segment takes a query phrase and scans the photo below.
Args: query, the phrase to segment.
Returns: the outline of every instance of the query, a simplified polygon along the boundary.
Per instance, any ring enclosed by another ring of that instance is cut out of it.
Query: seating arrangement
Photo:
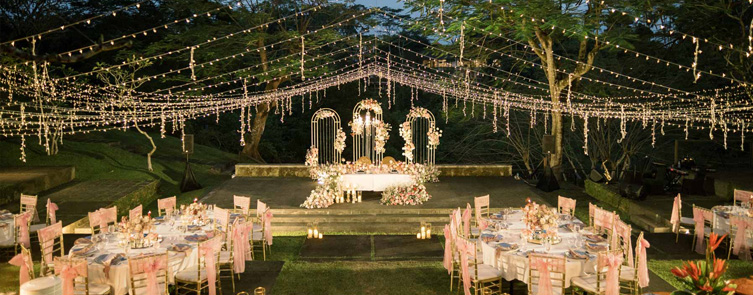
[[[161,216],[167,215],[172,213],[173,212],[177,209],[177,199],[174,195],[173,197],[164,198],[162,199],[158,199],[158,215]]]

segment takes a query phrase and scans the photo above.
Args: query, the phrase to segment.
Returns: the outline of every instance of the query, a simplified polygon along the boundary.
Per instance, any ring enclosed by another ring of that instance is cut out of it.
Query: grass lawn
[[[683,261],[681,260],[649,260],[648,263],[649,269],[676,288],[682,287],[675,277],[670,271],[673,267],[682,265]],[[728,269],[722,278],[727,279],[731,279],[753,276],[753,265],[750,261],[732,260],[728,260]]]
[[[143,135],[133,131],[109,131],[66,137],[57,155],[48,156],[42,146],[38,145],[36,138],[27,138],[26,145],[27,163],[20,162],[20,144],[18,140],[0,141],[0,167],[17,166],[75,166],[76,181],[109,179],[132,180],[160,180],[160,197],[177,195],[180,203],[190,202],[194,197],[201,197],[214,186],[229,178],[229,175],[220,174],[216,168],[224,166],[237,160],[237,155],[224,152],[210,147],[195,145],[195,152],[191,157],[191,167],[203,189],[180,194],[179,187],[185,166],[185,157],[181,154],[182,146],[180,139],[173,136],[167,136],[163,140],[159,134],[151,134],[158,148],[153,157],[153,171],[148,171],[146,154],[152,147]],[[156,202],[145,206],[145,210],[156,210]]]

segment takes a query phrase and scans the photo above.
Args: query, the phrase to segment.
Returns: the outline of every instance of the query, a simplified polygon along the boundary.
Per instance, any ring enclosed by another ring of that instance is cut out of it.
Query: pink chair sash
[[[54,202],[53,204],[49,198],[48,197],[46,206],[48,217],[49,215],[50,223],[53,224],[57,223],[56,216],[56,211],[60,208]]]
[[[621,246],[619,239],[621,238],[624,242],[626,244],[625,248],[627,256],[629,266],[634,268],[634,258],[632,250],[631,231],[631,227],[624,222],[620,220],[615,222],[614,230],[612,234],[613,240],[612,249],[616,249]]]
[[[37,221],[39,220],[38,216],[37,205],[38,197],[35,195],[26,195],[22,194],[20,198],[20,202],[21,204],[26,206],[26,211],[28,211],[32,212],[32,217],[33,217],[32,221]]]
[[[619,270],[623,261],[623,258],[621,254],[610,254],[606,256],[606,261],[605,261],[607,269],[606,280],[606,286],[605,295],[619,295],[619,288],[620,290],[619,281]]]
[[[159,199],[158,200],[158,208],[159,210],[163,210],[167,213],[174,211],[175,207],[176,207],[177,201],[175,196],[167,198]]]
[[[650,243],[641,236],[637,243],[635,251],[639,258],[638,261],[637,269],[636,269],[638,277],[638,285],[642,288],[646,288],[649,284],[649,275],[647,265],[647,253],[646,248],[650,248]]]
[[[241,273],[245,272],[245,264],[246,252],[248,252],[248,233],[249,231],[247,222],[240,222],[240,219],[236,219],[233,226],[232,236],[233,244],[233,267],[235,273]]]
[[[594,226],[600,228],[612,229],[614,223],[617,219],[617,215],[613,212],[608,211],[597,207],[598,208],[594,208]]]
[[[443,266],[448,270],[448,274],[451,274],[453,269],[452,252],[451,246],[452,246],[451,230],[449,225],[445,225],[444,230],[445,242],[443,262]]]
[[[112,222],[115,223],[117,222],[117,207],[112,207],[110,208],[102,208],[94,212],[91,212],[89,215],[90,220],[89,221],[91,225],[100,225],[100,232],[104,233],[108,233],[108,223]]]
[[[257,216],[262,216],[267,209],[267,205],[259,200],[257,200]]]
[[[217,277],[216,266],[216,252],[220,250],[221,246],[221,236],[216,236],[201,245],[200,254],[204,257],[206,266],[205,269],[207,273],[207,277],[209,288],[209,295],[216,295],[216,281]]]
[[[167,267],[166,262],[164,256],[155,256],[147,259],[144,263],[143,270],[146,275],[147,280],[146,285],[146,295],[159,295],[159,285],[157,279],[157,275],[158,271],[163,270]]]
[[[452,242],[454,243],[457,238],[458,230],[459,229],[458,222],[459,224],[458,212],[457,210],[453,210],[450,216],[450,237]]]
[[[463,229],[464,237],[468,238],[469,236],[470,238],[470,229],[471,223],[470,225],[471,215],[471,211],[470,204],[467,204],[467,208],[463,211],[462,217]]]
[[[74,281],[77,276],[86,276],[86,269],[87,265],[85,261],[76,265],[71,262],[67,261],[55,261],[54,266],[55,273],[59,276],[62,280],[63,295],[74,295]]]
[[[62,237],[62,222],[58,222],[56,223],[41,229],[38,232],[38,236],[41,243],[41,247],[45,247],[42,249],[42,253],[46,252],[45,257],[45,261],[52,262],[53,256],[52,250],[55,238]],[[50,251],[44,251],[48,249]]]
[[[129,211],[129,220],[139,220],[142,218],[143,212],[143,207],[142,205],[138,205],[138,206],[134,208]]]
[[[30,256],[23,254],[25,253],[21,253],[14,256],[9,262],[9,264],[20,267],[19,274],[19,286],[22,285],[30,280],[29,269],[31,269],[32,262]]]
[[[576,205],[576,200],[574,199],[558,196],[558,207],[560,208],[560,212],[564,213],[571,214],[574,212]]]
[[[695,227],[696,241],[695,251],[700,254],[705,253],[705,220],[707,220],[707,215],[703,209],[694,206],[693,211],[693,219],[695,223]]]
[[[739,201],[742,203],[751,203],[753,200],[753,192],[735,189],[734,192],[734,201]]]
[[[32,217],[32,211],[27,211],[16,216],[15,225],[19,230],[18,238],[18,242],[27,248],[31,248],[30,247],[29,222]]]
[[[273,215],[270,209],[265,212],[263,220],[264,224],[264,232],[265,240],[267,241],[267,245],[272,245],[273,243],[273,236],[271,226],[271,222],[273,218]]]
[[[746,233],[751,230],[753,230],[753,219],[736,216],[730,216],[730,225],[737,228],[734,239],[732,253],[739,256],[741,260],[751,260],[750,251],[750,245],[747,244],[747,237]]]
[[[674,201],[671,214],[670,223],[672,224],[672,228],[673,232],[677,232],[679,229],[680,222],[681,218],[681,198],[679,193],[674,199]]]
[[[553,291],[549,267],[550,265],[548,260],[543,258],[534,258],[533,265],[536,270],[538,270],[539,274],[538,290],[536,295],[552,295]]]
[[[463,285],[465,295],[470,295],[470,289],[471,285],[469,269],[468,258],[468,253],[475,250],[471,244],[462,239],[458,239],[456,242],[456,248],[460,255],[460,262]]]

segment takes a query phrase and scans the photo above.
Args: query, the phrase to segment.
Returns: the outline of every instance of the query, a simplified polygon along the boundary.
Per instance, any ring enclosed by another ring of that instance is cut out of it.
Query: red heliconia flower
[[[729,292],[737,290],[735,289],[737,288],[733,288],[729,286],[727,286],[723,288],[722,291],[725,292]]]
[[[680,269],[679,267],[674,267],[676,268],[671,269],[672,274],[680,278],[684,278],[688,276],[688,272],[684,269]]]
[[[701,290],[709,292],[713,290],[714,289],[710,286],[708,280],[704,285],[699,287]]]
[[[689,270],[686,265],[686,270],[693,279],[693,280],[697,281],[699,279],[701,272],[701,271],[696,265],[693,261],[689,261],[688,264],[690,267],[690,269]]]
[[[724,236],[719,237],[718,234],[714,233],[711,233],[709,237],[709,243],[708,248],[709,246],[711,251],[715,251],[727,235],[727,234],[722,235]]]

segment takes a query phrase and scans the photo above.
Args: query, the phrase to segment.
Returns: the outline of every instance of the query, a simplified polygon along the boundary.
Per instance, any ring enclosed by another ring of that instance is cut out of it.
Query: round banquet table
[[[507,221],[490,219],[490,227],[481,234],[488,234],[501,235],[502,239],[498,242],[486,242],[479,240],[484,264],[490,265],[500,270],[504,279],[510,281],[514,279],[527,283],[527,275],[529,271],[529,263],[526,252],[531,251],[553,255],[563,256],[571,249],[576,249],[577,238],[582,235],[560,227],[557,235],[563,240],[558,244],[551,245],[548,252],[544,245],[529,243],[522,245],[521,237],[521,231],[525,229],[525,225],[521,220],[523,215],[522,210],[517,209],[508,214]],[[586,272],[593,273],[596,267],[596,256],[589,254],[589,259],[576,259],[566,258],[566,270],[565,284],[568,288],[572,277],[584,276]],[[516,250],[502,251],[497,254],[496,246],[500,243],[516,244],[520,247]],[[569,223],[580,223],[582,228],[586,226],[573,217],[571,221],[559,220],[560,226]],[[507,223],[506,229],[495,230],[492,223]],[[585,238],[581,238],[585,244]],[[578,250],[585,250],[583,247]]]
[[[130,278],[127,260],[115,258],[110,266],[109,271],[105,273],[105,264],[101,260],[119,254],[125,257],[132,257],[145,254],[151,254],[168,253],[168,281],[173,284],[175,274],[181,271],[194,266],[198,263],[197,242],[189,242],[186,237],[196,234],[201,235],[214,228],[211,224],[202,226],[193,231],[184,231],[180,228],[180,222],[176,220],[172,226],[168,220],[155,225],[152,232],[162,236],[162,241],[153,247],[138,249],[128,249],[127,254],[124,248],[118,245],[118,233],[99,234],[103,240],[95,245],[93,249],[77,257],[86,257],[88,264],[88,272],[90,283],[106,284],[112,286],[112,295],[124,295],[129,293],[130,285]],[[187,245],[188,250],[182,251],[167,251],[175,245]],[[74,251],[80,249],[84,245],[78,245],[71,248],[68,256],[73,256]],[[209,216],[212,216],[210,211]]]
[[[733,215],[738,216],[749,217],[749,210],[741,206],[723,205],[718,206],[712,207],[712,211],[714,212],[713,231],[718,234],[722,235],[725,234],[729,234],[730,228],[730,219],[729,217]],[[753,236],[748,236],[748,243],[753,245]]]

